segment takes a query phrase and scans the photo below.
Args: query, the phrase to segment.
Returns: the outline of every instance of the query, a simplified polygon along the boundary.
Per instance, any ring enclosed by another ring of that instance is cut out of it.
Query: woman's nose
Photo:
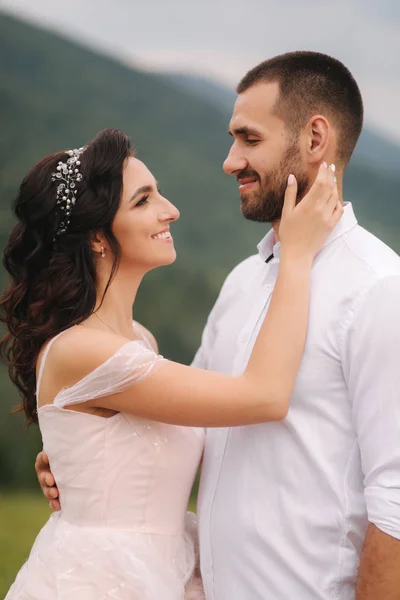
[[[163,207],[162,211],[160,212],[159,217],[160,221],[164,221],[171,222],[175,221],[180,218],[180,213],[176,206],[172,204],[172,203],[165,199],[165,201],[167,205]]]

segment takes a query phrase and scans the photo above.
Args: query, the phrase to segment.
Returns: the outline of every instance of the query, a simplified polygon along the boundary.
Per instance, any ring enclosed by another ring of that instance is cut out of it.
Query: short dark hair
[[[278,113],[285,121],[292,132],[297,134],[313,115],[326,112],[334,121],[338,129],[338,140],[337,159],[345,164],[349,161],[362,129],[363,121],[363,101],[358,85],[349,70],[338,60],[327,55],[309,51],[299,51],[279,55],[263,62],[252,69],[244,76],[237,87],[237,94],[242,93],[256,84],[278,82],[280,90],[280,97],[276,108]]]

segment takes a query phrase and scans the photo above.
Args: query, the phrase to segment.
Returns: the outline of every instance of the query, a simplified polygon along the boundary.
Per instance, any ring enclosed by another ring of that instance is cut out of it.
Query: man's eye
[[[136,207],[145,205],[148,201],[149,196],[147,195],[146,195],[137,202]]]
[[[247,139],[246,142],[247,144],[252,145],[253,145],[259,142],[259,140],[257,139]]]

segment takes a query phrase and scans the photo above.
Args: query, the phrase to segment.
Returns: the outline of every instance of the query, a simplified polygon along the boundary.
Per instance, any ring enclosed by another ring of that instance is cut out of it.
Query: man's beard
[[[286,151],[284,156],[278,167],[265,176],[263,182],[258,174],[250,169],[244,169],[236,178],[255,177],[259,183],[260,191],[247,194],[241,194],[241,210],[244,217],[249,220],[270,223],[278,220],[281,218],[288,176],[291,172],[296,176],[298,188],[297,195],[298,201],[302,198],[309,186],[309,177],[300,167],[301,163],[300,152],[297,143],[293,143]]]

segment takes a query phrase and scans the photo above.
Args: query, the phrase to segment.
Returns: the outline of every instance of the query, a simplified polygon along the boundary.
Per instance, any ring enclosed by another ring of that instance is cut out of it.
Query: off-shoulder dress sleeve
[[[106,361],[71,387],[62,389],[54,399],[54,404],[59,407],[81,403],[124,391],[149,376],[156,367],[161,364],[164,358],[152,350],[143,341],[135,340],[125,344]]]

